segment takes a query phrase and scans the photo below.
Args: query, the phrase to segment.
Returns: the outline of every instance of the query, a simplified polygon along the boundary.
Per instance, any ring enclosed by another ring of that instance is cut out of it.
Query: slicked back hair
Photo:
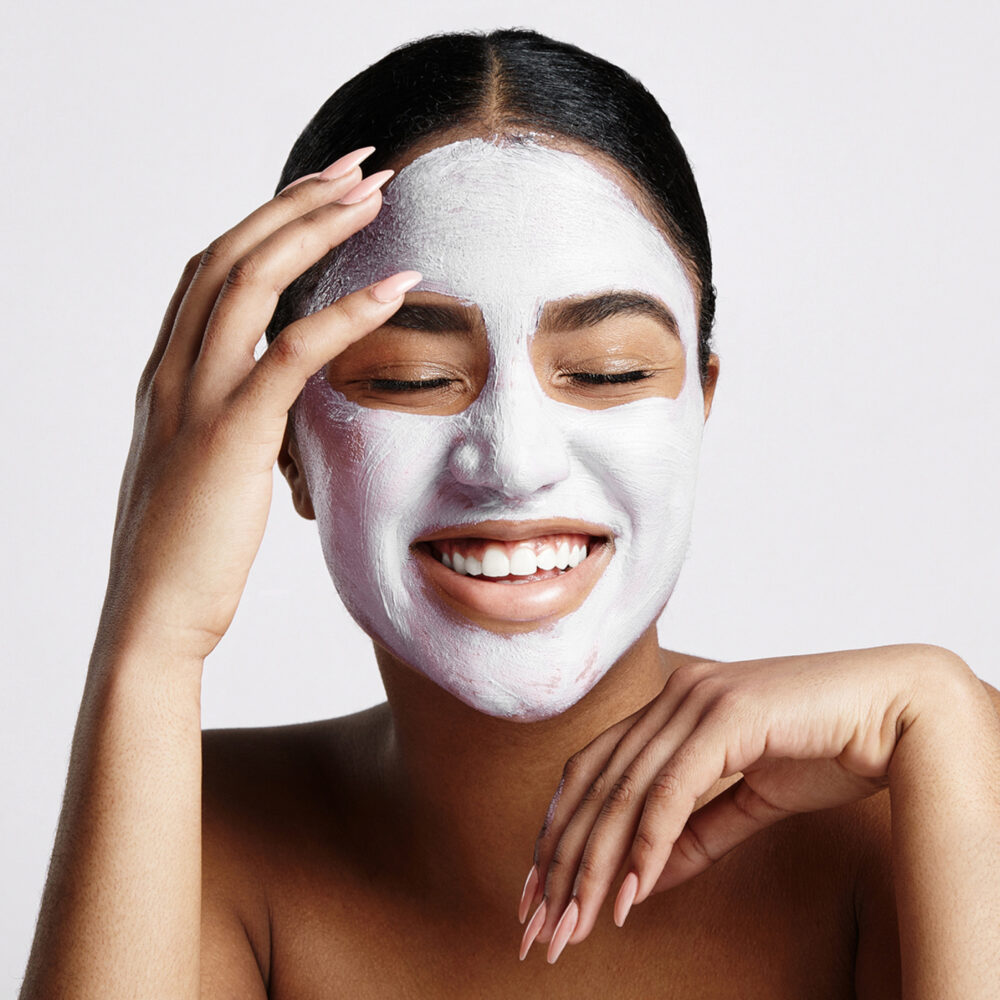
[[[293,145],[275,191],[299,177],[322,170],[346,151],[371,144],[377,148],[364,164],[366,175],[377,171],[425,138],[464,125],[483,127],[497,134],[538,130],[565,136],[605,153],[627,170],[648,194],[664,232],[697,279],[700,376],[705,383],[716,298],[707,226],[697,187],[685,153],[659,103],[638,80],[619,67],[576,46],[556,40],[529,29],[513,28],[484,32],[473,31],[436,34],[401,45],[342,85],[322,106]],[[315,278],[321,260],[282,293],[267,331],[268,342],[297,317],[303,291]]]

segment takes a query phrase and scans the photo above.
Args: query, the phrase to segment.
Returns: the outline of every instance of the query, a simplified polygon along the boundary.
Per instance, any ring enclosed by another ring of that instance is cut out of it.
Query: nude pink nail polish
[[[321,172],[320,176],[325,180],[335,179],[347,173],[371,155],[375,151],[375,146],[367,146],[348,153],[332,163]]]
[[[635,898],[639,882],[638,877],[635,872],[629,872],[621,886],[614,907],[614,921],[618,927],[622,927]]]
[[[564,911],[557,924],[550,942],[547,957],[548,964],[554,964],[557,960],[571,937],[577,925],[579,918],[579,906],[576,899],[572,899]]]
[[[538,885],[538,873],[536,865],[532,865],[525,882],[523,889],[518,912],[519,923],[523,925],[526,918],[529,906]]]
[[[371,287],[371,293],[374,298],[383,303],[390,303],[399,297],[422,280],[422,274],[414,270],[405,270],[383,279]]]
[[[395,173],[390,168],[368,176],[338,200],[339,204],[349,205],[361,202],[384,184]]]
[[[546,913],[546,901],[544,898],[537,908],[526,928],[521,943],[519,957],[521,961],[523,961],[535,939],[540,932],[545,921]]]

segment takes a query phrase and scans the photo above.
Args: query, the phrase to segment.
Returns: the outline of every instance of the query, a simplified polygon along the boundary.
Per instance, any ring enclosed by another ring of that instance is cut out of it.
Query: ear
[[[286,425],[284,436],[277,460],[280,470],[288,482],[291,489],[294,508],[304,518],[314,520],[315,515],[293,429],[290,415]]]
[[[719,374],[720,366],[720,361],[718,355],[711,353],[708,360],[706,377],[703,388],[704,398],[705,421],[709,417]]]

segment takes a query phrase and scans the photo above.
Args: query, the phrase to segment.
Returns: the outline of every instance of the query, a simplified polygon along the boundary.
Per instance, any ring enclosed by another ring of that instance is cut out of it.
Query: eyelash
[[[589,372],[569,373],[570,379],[580,384],[589,385],[621,384],[635,382],[650,378],[653,373],[640,370],[617,373],[593,373]]]
[[[451,383],[453,379],[441,378],[418,380],[414,381],[391,379],[373,379],[369,381],[370,389],[393,392],[402,392],[441,388]]]
[[[590,372],[568,373],[570,379],[578,384],[589,386],[600,385],[627,384],[650,378],[652,373],[640,370],[619,373],[594,373]],[[370,379],[370,388],[374,390],[397,392],[419,391],[442,388],[454,380],[444,378],[420,380]]]

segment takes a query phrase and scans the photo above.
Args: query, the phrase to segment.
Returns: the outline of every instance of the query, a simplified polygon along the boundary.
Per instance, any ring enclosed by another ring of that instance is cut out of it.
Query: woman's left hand
[[[840,806],[875,793],[889,783],[889,764],[898,741],[926,699],[935,697],[935,679],[955,670],[971,671],[958,656],[935,646],[904,645],[731,663],[694,662],[675,669],[659,695],[639,711],[604,732],[569,760],[536,844],[534,877],[529,876],[521,914],[533,913],[522,942],[522,958],[535,937],[550,941],[549,961],[554,961],[567,942],[580,943],[589,933],[618,872],[625,872],[614,908],[614,921],[621,927],[630,906],[698,874],[754,833],[791,814]],[[722,779],[742,773],[742,777],[696,811],[694,805]]]

